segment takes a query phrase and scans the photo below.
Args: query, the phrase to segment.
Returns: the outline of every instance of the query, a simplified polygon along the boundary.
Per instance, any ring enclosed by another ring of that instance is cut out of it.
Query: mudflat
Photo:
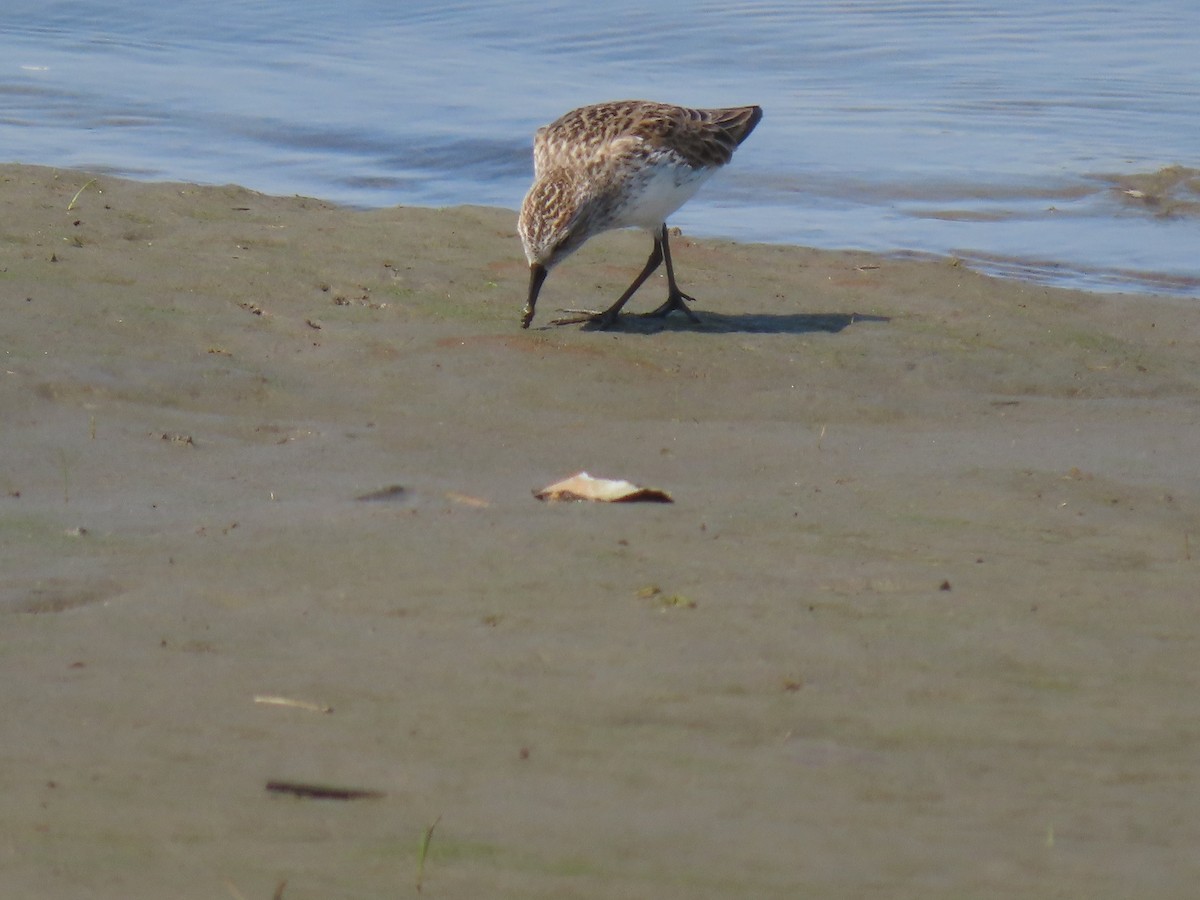
[[[135,183],[71,171],[3,165],[0,174],[0,707],[0,892],[11,897],[226,898],[433,898],[1192,897],[1200,880],[1200,365],[1196,301],[1079,293],[986,278],[953,263],[675,238],[675,267],[703,322],[628,319],[618,331],[542,327],[556,306],[605,308],[644,263],[650,240],[637,232],[602,236],[550,275],[531,331],[518,327],[527,278],[511,211],[478,208],[359,211],[228,187]],[[580,470],[669,492],[672,504],[543,503],[531,492]],[[666,287],[654,277],[626,309],[657,307]],[[303,797],[267,785],[366,791]]]

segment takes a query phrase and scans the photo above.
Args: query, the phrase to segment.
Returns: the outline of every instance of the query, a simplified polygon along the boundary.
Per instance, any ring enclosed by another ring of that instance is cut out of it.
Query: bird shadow
[[[853,313],[726,314],[709,312],[699,312],[699,322],[693,322],[681,316],[651,318],[643,315],[627,314],[621,316],[610,330],[629,333],[652,334],[668,331],[678,332],[768,334],[839,333],[851,325],[864,322],[889,323],[891,317]],[[601,330],[597,323],[584,323],[579,330],[588,331]]]

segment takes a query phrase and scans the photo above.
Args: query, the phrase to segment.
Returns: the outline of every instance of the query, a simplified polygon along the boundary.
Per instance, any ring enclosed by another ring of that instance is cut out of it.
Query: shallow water
[[[360,206],[481,204],[517,207],[529,183],[531,131],[569,108],[601,99],[647,97],[694,105],[762,104],[767,117],[730,166],[671,221],[691,233],[886,252],[956,255],[987,271],[1068,286],[1200,295],[1197,232],[1200,180],[1185,173],[1166,198],[1129,185],[1123,178],[1200,165],[1200,68],[1195,65],[1200,6],[1185,0],[1140,3],[924,2],[702,3],[681,16],[677,3],[618,0],[599,6],[539,2],[417,3],[222,0],[201,6],[136,0],[79,2],[16,0],[0,27],[0,159],[99,170],[133,177],[241,184],[270,193],[311,195]]]

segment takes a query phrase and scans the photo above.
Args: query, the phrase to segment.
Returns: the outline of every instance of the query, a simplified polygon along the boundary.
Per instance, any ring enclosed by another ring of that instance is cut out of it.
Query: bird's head
[[[531,275],[528,299],[522,318],[522,327],[529,327],[540,288],[550,270],[577,249],[588,237],[588,229],[580,227],[582,210],[580,185],[568,174],[560,169],[546,174],[537,179],[524,199],[520,213],[518,227]]]

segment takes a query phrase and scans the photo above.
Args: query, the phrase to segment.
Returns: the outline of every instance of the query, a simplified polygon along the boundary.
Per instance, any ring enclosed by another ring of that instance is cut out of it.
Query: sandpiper
[[[526,329],[532,320],[539,291],[549,271],[594,235],[610,229],[634,226],[648,229],[655,243],[645,267],[624,293],[605,311],[566,310],[576,316],[552,321],[554,325],[593,321],[600,329],[612,326],[625,303],[661,263],[666,263],[668,299],[647,315],[660,317],[679,309],[693,321],[699,320],[684,303],[694,299],[678,289],[671,258],[665,219],[687,201],[714,171],[729,162],[735,149],[748,137],[763,116],[760,106],[713,109],[694,109],[647,101],[613,101],[576,109],[537,131],[534,143],[535,181],[522,203],[518,226],[531,274],[528,298],[520,324]]]

